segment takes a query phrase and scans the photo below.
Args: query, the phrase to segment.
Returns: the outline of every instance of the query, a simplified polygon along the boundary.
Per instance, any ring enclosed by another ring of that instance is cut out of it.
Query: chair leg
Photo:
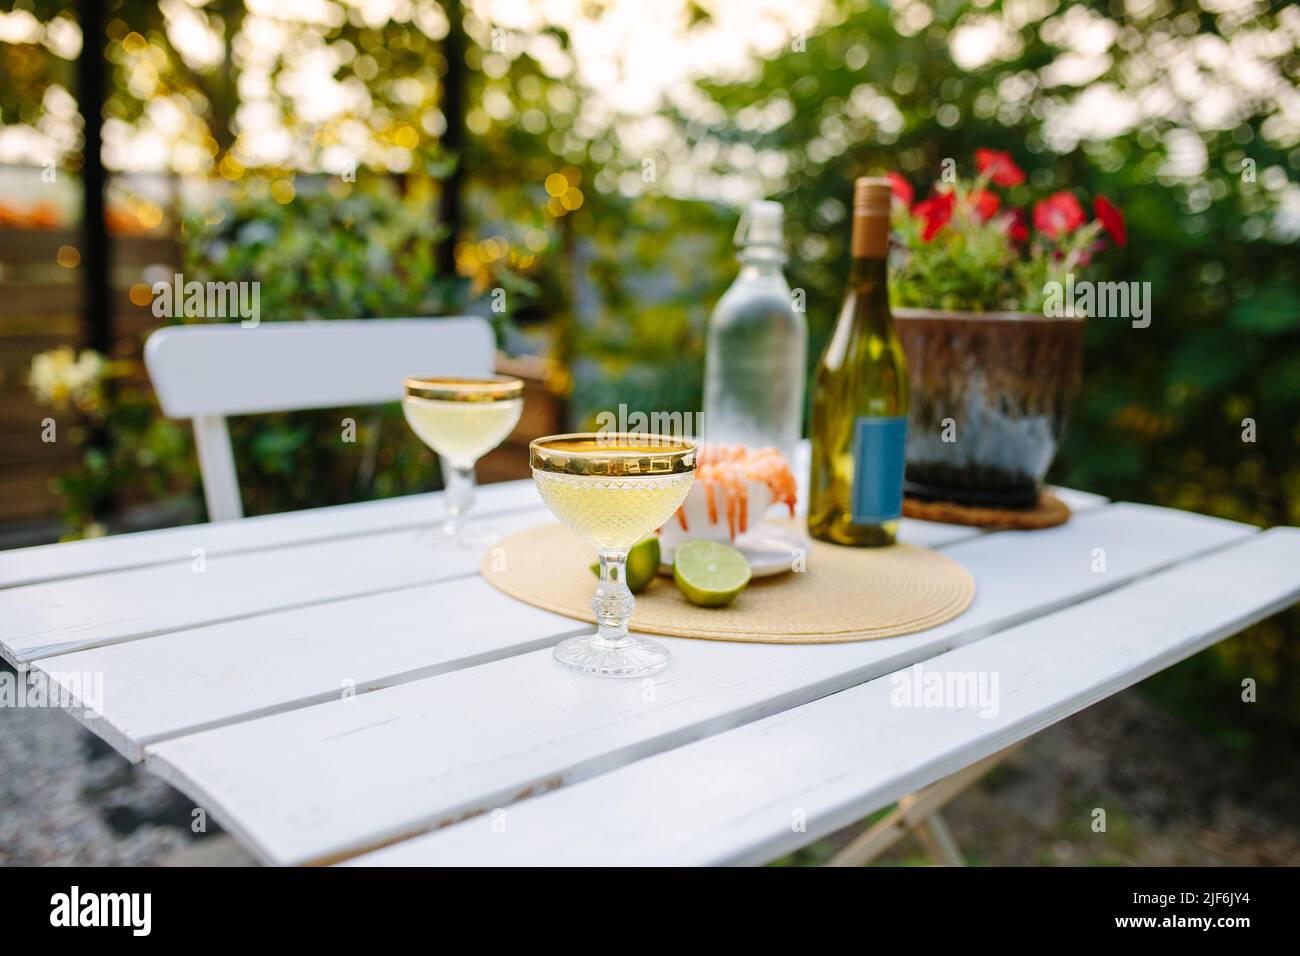
[[[865,865],[878,857],[910,832],[916,835],[932,861],[939,865],[964,866],[965,862],[946,823],[939,813],[941,808],[984,776],[1018,749],[1018,743],[899,800],[895,809],[865,831],[838,852],[826,865],[837,867]]]
[[[947,825],[940,812],[936,810],[928,819],[917,824],[913,832],[926,851],[931,860],[937,865],[963,867],[967,865]]]
[[[198,416],[192,421],[209,521],[221,521],[243,518],[243,513],[239,486],[227,422],[221,416]]]

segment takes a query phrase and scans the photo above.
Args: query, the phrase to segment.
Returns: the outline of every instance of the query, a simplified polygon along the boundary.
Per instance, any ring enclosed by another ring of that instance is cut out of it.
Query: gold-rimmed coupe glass
[[[530,464],[539,493],[554,515],[598,550],[600,578],[592,604],[597,622],[596,632],[564,640],[555,647],[554,656],[557,662],[582,673],[602,676],[637,677],[655,673],[667,666],[670,652],[660,644],[628,633],[628,623],[635,601],[625,581],[627,553],[635,543],[664,524],[677,511],[690,489],[696,469],[696,445],[692,441],[655,435],[584,433],[543,437],[530,443]]]
[[[498,536],[489,529],[464,523],[465,516],[472,506],[475,482],[474,467],[478,459],[502,443],[518,423],[523,407],[523,381],[506,375],[481,378],[428,377],[404,379],[403,415],[418,437],[441,458],[447,516],[433,535],[434,543],[458,547],[487,546]]]

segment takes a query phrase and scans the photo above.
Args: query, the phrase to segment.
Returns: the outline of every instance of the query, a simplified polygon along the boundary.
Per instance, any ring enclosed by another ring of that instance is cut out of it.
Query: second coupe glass
[[[502,443],[518,423],[523,407],[523,382],[517,378],[495,376],[488,378],[406,378],[403,408],[406,419],[419,438],[440,456],[444,480],[447,517],[433,537],[436,544],[464,547],[486,546],[496,537],[490,530],[464,525],[463,520],[472,505],[475,482],[474,465],[479,458]]]

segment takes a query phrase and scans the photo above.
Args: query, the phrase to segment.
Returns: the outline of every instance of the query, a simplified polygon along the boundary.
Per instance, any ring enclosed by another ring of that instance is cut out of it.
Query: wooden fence
[[[39,523],[56,517],[61,507],[58,498],[49,490],[49,483],[77,459],[81,451],[71,441],[42,442],[42,420],[53,416],[61,438],[74,420],[71,412],[55,413],[38,405],[27,386],[28,372],[33,355],[65,344],[79,349],[85,340],[80,314],[81,305],[80,266],[68,268],[58,263],[59,251],[66,246],[77,250],[81,236],[73,229],[0,229],[0,525]],[[180,246],[174,238],[133,236],[113,239],[112,314],[116,334],[114,356],[138,358],[144,337],[158,324],[149,309],[130,303],[129,286],[140,281],[145,268],[156,264],[174,272],[180,261]]]

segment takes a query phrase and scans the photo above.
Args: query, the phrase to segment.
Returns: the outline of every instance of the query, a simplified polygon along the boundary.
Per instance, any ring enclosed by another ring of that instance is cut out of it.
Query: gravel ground
[[[1300,783],[1291,773],[1248,767],[1128,690],[1049,729],[946,809],[944,815],[969,861],[987,865],[1300,865],[1300,818],[1295,799]],[[0,714],[0,865],[247,865],[253,860],[210,822],[208,834],[197,836],[190,832],[192,803],[177,791],[121,758],[59,710],[2,708]],[[856,827],[806,849],[785,862],[815,865],[858,831]],[[911,839],[901,842],[882,863],[924,863]],[[1099,806],[1107,811],[1106,833],[1091,832],[1092,811]]]
[[[144,865],[188,862],[186,857],[229,842],[213,825],[201,840],[189,831],[193,804],[172,788],[121,757],[76,723],[74,719],[57,709],[0,707],[0,839],[0,865]],[[241,850],[227,862],[240,860]]]

